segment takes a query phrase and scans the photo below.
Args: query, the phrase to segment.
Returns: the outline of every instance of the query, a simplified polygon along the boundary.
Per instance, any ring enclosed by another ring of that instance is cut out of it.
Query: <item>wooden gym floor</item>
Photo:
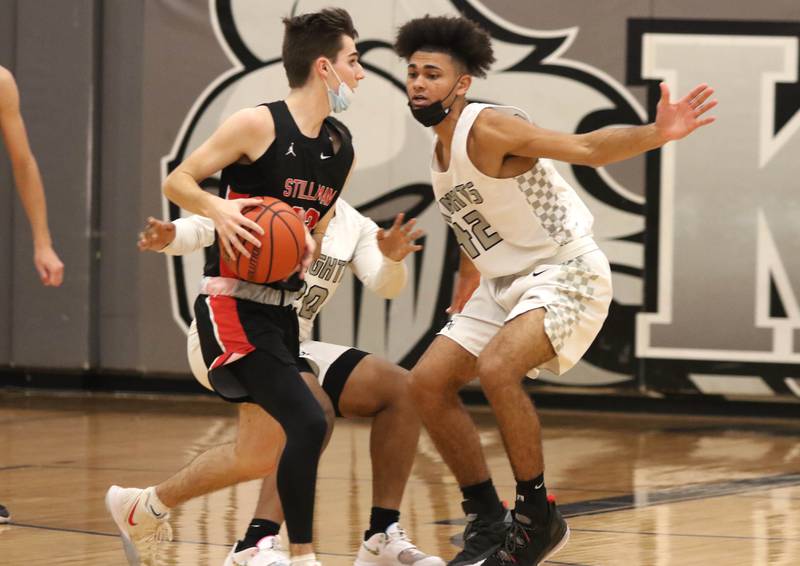
[[[549,491],[557,497],[573,531],[569,545],[547,564],[574,565],[800,565],[800,420],[734,419],[545,411],[542,415]],[[235,421],[232,407],[212,398],[178,397],[118,397],[0,391],[0,501],[10,509],[14,523],[0,527],[0,565],[121,565],[126,564],[115,529],[103,506],[103,495],[110,484],[142,487],[162,480],[207,447],[233,439]],[[340,419],[320,468],[315,531],[319,556],[326,566],[350,565],[369,515],[371,487],[368,446],[369,422]],[[175,541],[165,545],[163,565],[221,565],[231,543],[244,532],[257,497],[258,483],[249,483],[200,498],[172,512]],[[429,440],[423,436],[402,509],[402,523],[422,550],[449,558],[457,551],[451,539],[462,530],[459,490]],[[502,497],[512,499],[514,482],[505,460],[502,444],[490,415],[476,409],[483,443]]]

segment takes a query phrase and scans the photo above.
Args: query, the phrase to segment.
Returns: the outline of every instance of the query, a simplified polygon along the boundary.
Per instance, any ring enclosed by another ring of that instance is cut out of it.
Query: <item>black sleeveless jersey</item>
[[[287,203],[304,216],[307,227],[312,230],[317,223],[332,207],[340,195],[354,159],[354,153],[350,132],[341,122],[331,117],[325,118],[318,138],[311,139],[300,132],[285,102],[281,100],[263,105],[271,112],[275,126],[275,139],[268,149],[255,162],[248,164],[235,163],[224,168],[221,175],[220,196],[230,199],[263,196],[274,197]],[[237,277],[220,259],[218,235],[214,245],[210,248],[205,268],[205,276]],[[302,283],[296,275],[286,281],[268,284],[272,287],[293,291],[301,289]],[[333,136],[339,137],[340,143],[338,151],[333,153]]]

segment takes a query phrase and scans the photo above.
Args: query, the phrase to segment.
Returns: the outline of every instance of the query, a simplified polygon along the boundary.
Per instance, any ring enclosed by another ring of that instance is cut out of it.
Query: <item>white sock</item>
[[[291,559],[291,564],[294,565],[301,564],[307,562],[313,563],[316,562],[316,557],[315,553],[309,553],[304,555],[292,556]]]
[[[145,497],[147,510],[151,512],[156,518],[161,519],[170,511],[170,508],[163,504],[158,497],[155,486],[146,488],[147,495]]]

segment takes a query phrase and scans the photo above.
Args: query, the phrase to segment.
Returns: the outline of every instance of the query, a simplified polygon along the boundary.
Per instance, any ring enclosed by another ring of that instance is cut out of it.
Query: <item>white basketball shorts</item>
[[[539,308],[545,308],[545,331],[557,356],[539,367],[558,375],[563,374],[578,362],[598,334],[606,318],[612,297],[610,264],[601,250],[595,250],[559,264],[538,266],[529,274],[508,276],[488,280],[484,278],[462,311],[453,317],[438,334],[449,337],[477,358],[505,323],[526,312]],[[538,375],[538,369],[533,367],[527,376],[534,378]]]

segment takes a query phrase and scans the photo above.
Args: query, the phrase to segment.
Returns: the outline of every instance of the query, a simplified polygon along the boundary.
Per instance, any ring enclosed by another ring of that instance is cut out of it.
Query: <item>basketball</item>
[[[234,249],[235,255],[232,259],[225,254],[227,264],[236,274],[239,279],[255,283],[262,284],[283,280],[290,276],[301,260],[305,249],[305,238],[303,222],[292,208],[283,201],[270,197],[263,197],[263,204],[242,209],[243,215],[260,225],[264,230],[264,235],[254,234],[261,241],[261,248],[243,240],[244,248],[252,255],[248,258]]]

